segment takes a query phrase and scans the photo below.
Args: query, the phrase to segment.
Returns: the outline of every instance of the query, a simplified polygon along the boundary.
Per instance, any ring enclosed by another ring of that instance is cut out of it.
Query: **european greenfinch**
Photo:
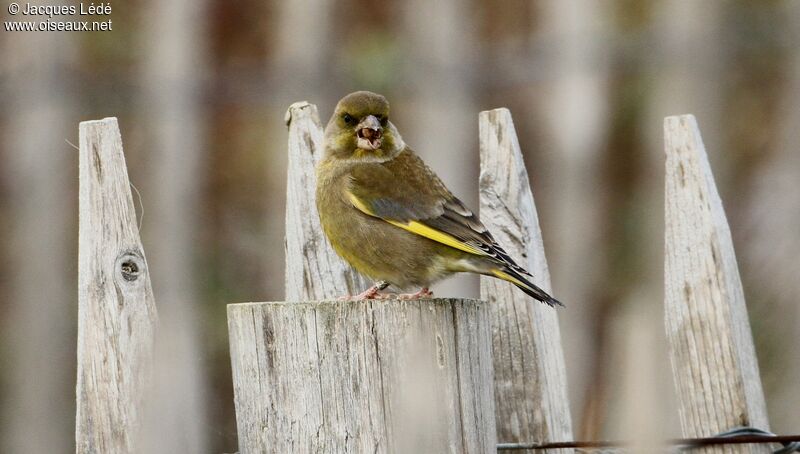
[[[395,126],[389,119],[389,104],[383,96],[368,91],[358,91],[348,95],[339,101],[325,129],[325,154],[317,169],[316,201],[322,227],[334,250],[360,273],[377,281],[374,285],[352,299],[372,299],[392,297],[396,295],[380,293],[390,284],[402,289],[419,288],[419,292],[395,296],[411,299],[430,297],[429,285],[456,272],[478,273],[509,281],[534,298],[551,306],[561,303],[531,282],[529,273],[515,263],[493,238],[475,214],[448,190],[440,179],[404,142]]]

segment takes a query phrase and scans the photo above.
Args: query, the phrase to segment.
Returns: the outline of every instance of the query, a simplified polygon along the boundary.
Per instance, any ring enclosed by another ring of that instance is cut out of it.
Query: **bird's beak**
[[[382,143],[382,127],[379,120],[374,115],[369,115],[360,122],[356,128],[357,140],[357,147],[367,150],[375,150],[380,148]]]

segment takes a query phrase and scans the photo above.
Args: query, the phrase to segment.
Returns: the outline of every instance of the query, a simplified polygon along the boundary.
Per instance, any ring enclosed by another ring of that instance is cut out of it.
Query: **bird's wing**
[[[497,243],[475,214],[470,210],[445,187],[441,180],[425,165],[423,161],[409,150],[405,150],[389,163],[359,167],[353,171],[347,195],[354,206],[365,214],[378,218],[410,232],[477,256],[483,256],[503,267],[529,276],[523,268],[519,267]]]

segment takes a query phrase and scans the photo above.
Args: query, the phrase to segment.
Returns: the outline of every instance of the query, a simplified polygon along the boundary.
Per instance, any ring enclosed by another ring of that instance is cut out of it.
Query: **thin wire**
[[[793,452],[800,452],[800,435],[777,435],[758,429],[746,427],[736,428],[713,437],[676,439],[670,440],[664,444],[680,446],[684,449],[689,449],[704,446],[727,444],[746,444],[779,443],[785,446],[773,454],[787,454]],[[531,442],[525,443],[500,443],[496,446],[498,451],[530,450],[563,449],[572,448],[610,448],[631,446],[631,442],[623,441],[569,441],[563,442],[535,443]]]
[[[773,433],[759,429],[745,426],[741,426],[718,434],[717,437],[737,437],[749,435],[776,437]],[[789,441],[787,442],[781,442],[784,447],[773,452],[773,454],[787,454],[793,452],[800,452],[800,441]]]
[[[129,181],[130,186],[131,186],[137,195],[139,203],[140,209],[139,219],[138,226],[138,231],[141,232],[142,224],[143,226],[144,211],[144,207],[141,194],[140,193],[138,189],[133,183]]]
[[[131,182],[129,182],[130,185],[135,192],[137,196],[139,204],[140,209],[138,223],[138,230],[140,233],[143,224],[144,212],[144,207],[142,197],[137,187]],[[79,147],[74,144],[67,139],[65,139],[66,144],[67,143],[77,150],[80,150]]]

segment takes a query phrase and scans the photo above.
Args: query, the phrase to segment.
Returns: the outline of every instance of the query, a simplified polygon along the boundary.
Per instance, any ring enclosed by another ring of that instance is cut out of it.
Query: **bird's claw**
[[[390,285],[385,281],[379,281],[363,292],[355,296],[347,295],[338,298],[339,301],[351,301],[374,300],[392,299],[395,294],[389,293],[381,293],[381,291]]]
[[[375,300],[385,300],[389,299],[410,300],[432,298],[434,294],[427,288],[421,288],[418,292],[401,294],[393,293],[383,293],[380,291],[384,289],[389,285],[384,281],[380,281],[363,292],[355,296],[347,295],[338,298],[339,301],[352,301]]]
[[[376,300],[394,299],[396,295],[392,293],[383,293],[379,292],[369,293],[365,292],[357,295],[348,295],[342,296],[337,298],[338,301],[353,301]]]
[[[422,299],[433,298],[433,293],[427,288],[422,288],[417,292],[413,293],[401,294],[396,295],[397,299],[404,300],[409,300]]]

